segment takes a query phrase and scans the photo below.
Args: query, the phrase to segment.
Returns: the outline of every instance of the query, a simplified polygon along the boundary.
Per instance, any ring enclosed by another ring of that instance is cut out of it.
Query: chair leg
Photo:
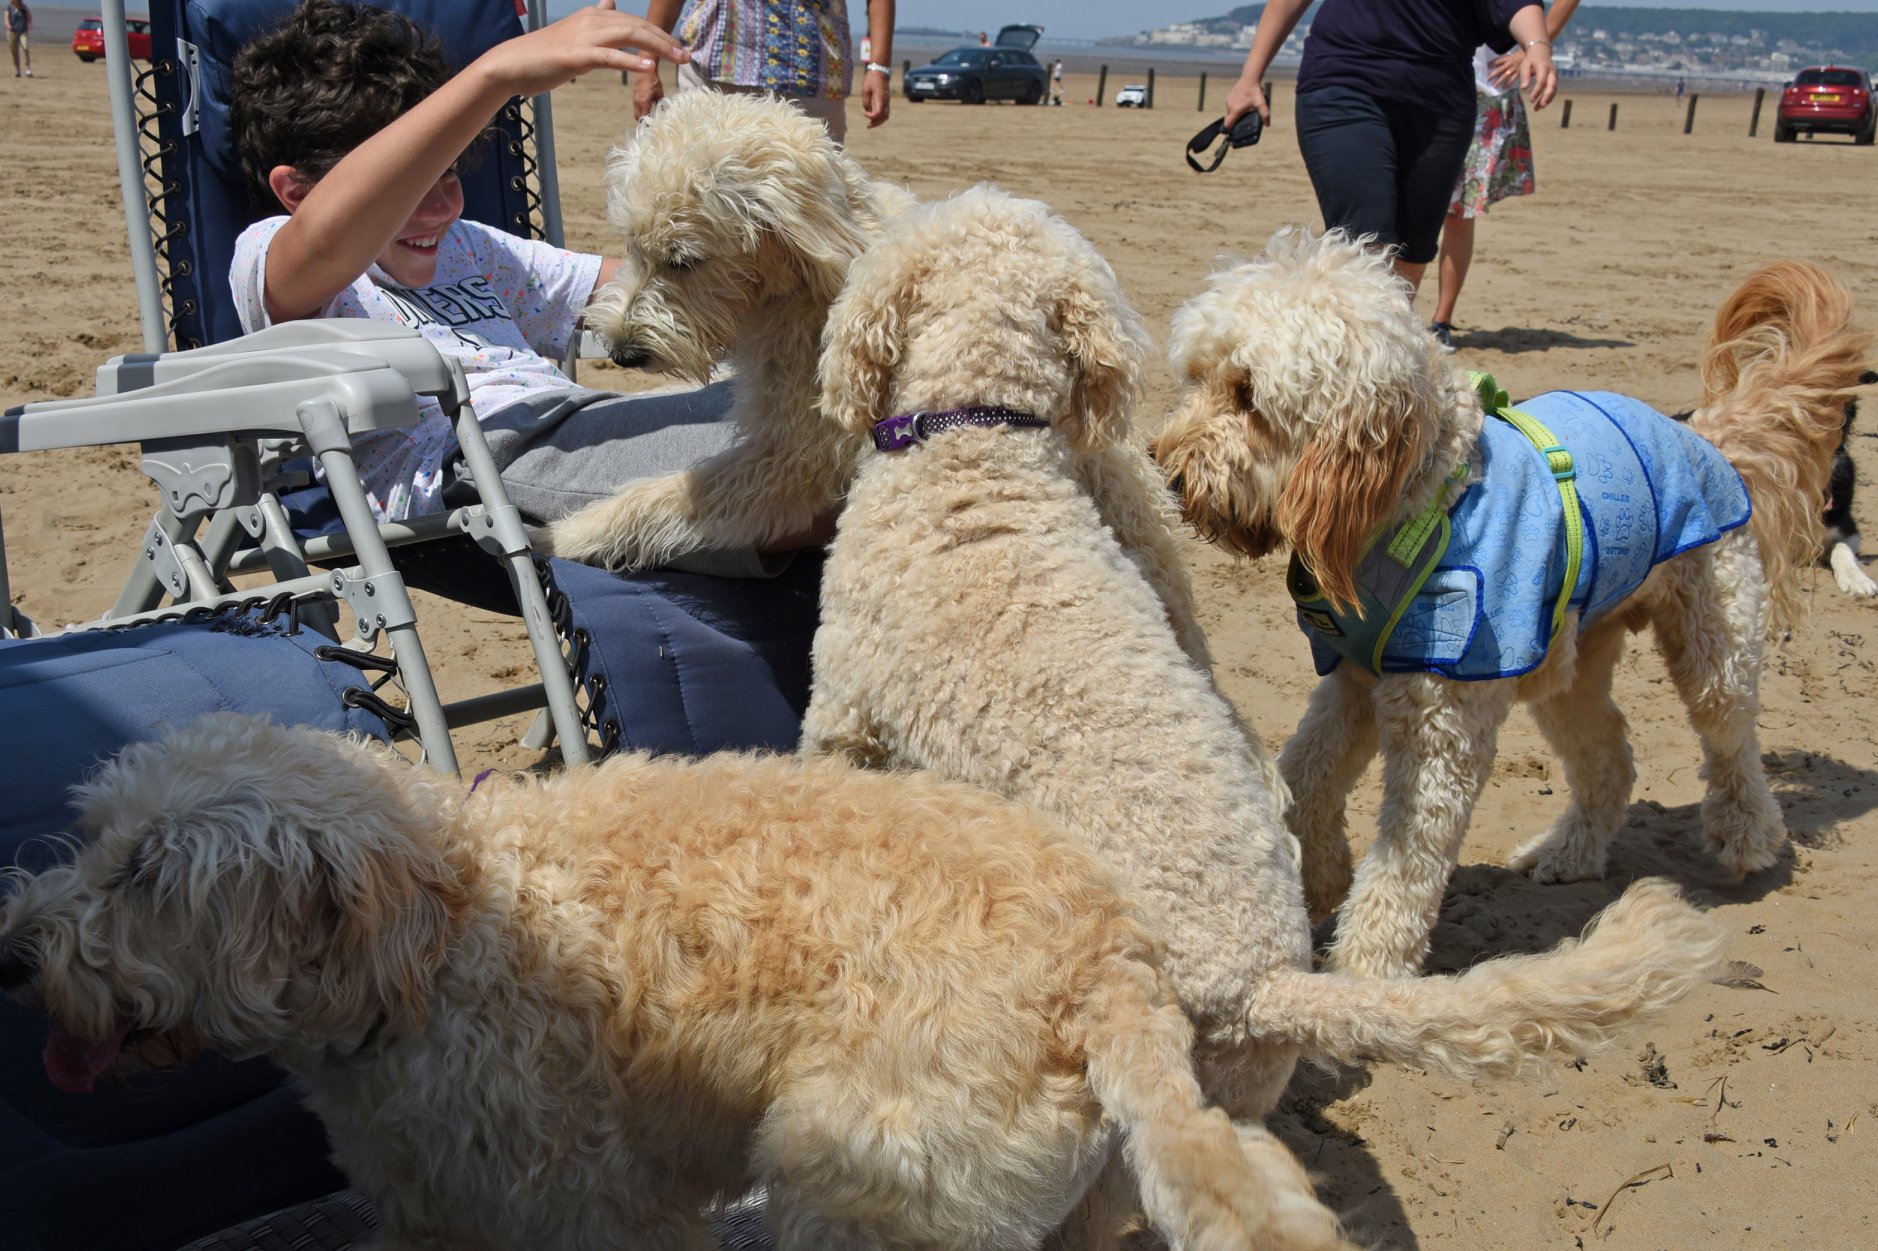
[[[592,756],[579,713],[572,677],[567,668],[526,529],[518,511],[509,499],[474,412],[466,403],[457,417],[458,443],[482,501],[480,511],[470,519],[469,531],[478,543],[504,560],[542,679],[548,713],[565,765],[586,764]],[[524,740],[530,747],[543,725],[539,719]]]
[[[308,444],[320,461],[336,506],[356,546],[363,594],[373,602],[362,607],[351,594],[346,598],[359,616],[359,637],[368,639],[381,630],[387,634],[427,762],[448,773],[460,771],[440,699],[416,625],[416,614],[402,579],[394,567],[354,467],[344,414],[331,401],[321,400],[302,404],[299,410]],[[354,589],[344,573],[334,574],[335,584],[345,595]]]

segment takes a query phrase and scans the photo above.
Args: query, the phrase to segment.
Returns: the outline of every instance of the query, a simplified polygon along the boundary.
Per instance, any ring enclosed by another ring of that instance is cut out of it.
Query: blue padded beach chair
[[[589,754],[577,722],[600,751],[620,747],[681,752],[793,747],[808,691],[808,651],[817,616],[820,553],[804,552],[776,579],[739,581],[658,569],[620,577],[530,556],[526,531],[505,501],[494,470],[479,472],[480,433],[466,413],[457,421],[461,445],[484,495],[480,504],[383,528],[400,581],[460,602],[517,613],[527,631],[542,679],[539,685],[448,706],[439,715],[453,725],[546,705],[566,759],[577,762]],[[150,352],[243,350],[227,277],[235,239],[245,226],[273,210],[254,203],[237,167],[228,130],[228,71],[241,45],[289,13],[295,0],[154,0],[149,6],[155,56],[145,69],[107,56],[145,341]],[[513,101],[496,119],[496,135],[464,178],[466,216],[512,232],[561,243],[549,98]],[[543,19],[540,1],[466,0],[382,0],[438,34],[458,65]],[[353,561],[356,550],[323,486],[278,491],[307,564],[320,569]],[[138,561],[117,610],[135,613],[155,608],[168,590]],[[265,571],[280,560],[253,546],[214,558],[223,577]],[[119,361],[119,384],[144,366],[136,356]],[[105,3],[106,39],[111,39],[121,0]],[[554,672],[558,660],[572,665],[571,683]]]

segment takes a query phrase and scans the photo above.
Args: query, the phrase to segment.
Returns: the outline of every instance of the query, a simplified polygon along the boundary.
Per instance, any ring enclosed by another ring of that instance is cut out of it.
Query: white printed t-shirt
[[[405,289],[375,264],[320,310],[321,317],[359,317],[414,327],[441,352],[461,360],[479,420],[522,397],[556,392],[583,393],[554,363],[568,352],[576,321],[596,285],[602,258],[511,236],[475,222],[458,219],[440,240],[435,278],[428,287]],[[393,520],[439,511],[444,464],[457,445],[452,424],[432,398],[422,397],[420,421],[412,426],[363,434],[353,440],[356,464],[378,520]],[[252,224],[238,237],[229,279],[244,333],[269,326],[263,295],[266,256],[273,237],[289,217],[279,215]]]

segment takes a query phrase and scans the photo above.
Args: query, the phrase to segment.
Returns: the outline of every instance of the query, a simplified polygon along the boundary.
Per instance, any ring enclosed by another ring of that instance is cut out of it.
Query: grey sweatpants
[[[551,522],[618,491],[632,481],[678,471],[731,445],[735,429],[724,419],[732,401],[731,381],[726,378],[703,387],[628,394],[578,388],[525,398],[480,418],[486,439],[512,503],[532,521]],[[675,568],[727,576],[773,576],[789,562],[747,551],[700,552],[673,562]]]

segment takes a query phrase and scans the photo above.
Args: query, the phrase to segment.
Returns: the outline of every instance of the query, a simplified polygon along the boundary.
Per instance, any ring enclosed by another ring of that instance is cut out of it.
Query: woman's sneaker
[[[1437,321],[1430,324],[1431,332],[1441,344],[1445,351],[1451,352],[1455,350],[1452,340],[1453,326],[1450,322]]]

